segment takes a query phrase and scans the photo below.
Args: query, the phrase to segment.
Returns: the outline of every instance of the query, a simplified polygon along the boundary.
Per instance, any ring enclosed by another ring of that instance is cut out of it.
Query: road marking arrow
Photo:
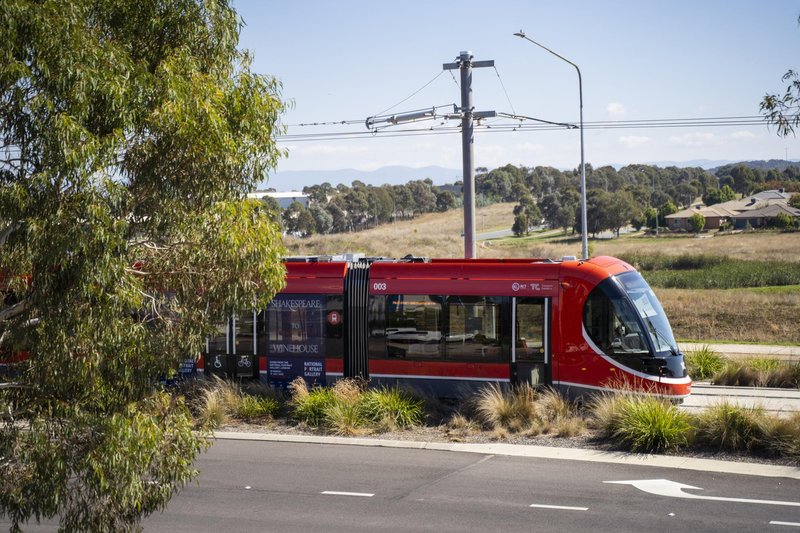
[[[683,492],[684,489],[697,490],[704,490],[700,488],[664,479],[649,479],[647,480],[605,481],[602,483],[613,484],[631,485],[644,492],[657,495],[677,498],[694,499],[757,504],[789,506],[800,507],[800,502],[777,501],[771,500],[763,500],[709,496],[705,496]]]

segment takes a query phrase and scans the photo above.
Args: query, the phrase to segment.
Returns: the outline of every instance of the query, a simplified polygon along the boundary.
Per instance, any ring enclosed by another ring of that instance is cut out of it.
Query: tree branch
[[[0,310],[0,321],[5,321],[15,317],[27,311],[32,306],[29,300],[25,299],[13,305],[4,309]]]

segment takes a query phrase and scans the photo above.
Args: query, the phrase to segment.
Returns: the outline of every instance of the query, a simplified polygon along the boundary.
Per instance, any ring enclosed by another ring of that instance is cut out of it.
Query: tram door
[[[512,383],[528,383],[534,386],[543,386],[551,383],[550,332],[550,322],[549,318],[550,300],[545,298],[512,298],[512,337],[514,341],[512,345]]]

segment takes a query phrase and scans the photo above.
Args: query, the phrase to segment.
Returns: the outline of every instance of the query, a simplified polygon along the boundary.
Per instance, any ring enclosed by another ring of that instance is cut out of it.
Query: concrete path
[[[796,412],[800,412],[800,389],[788,389],[714,386],[706,382],[697,382],[692,384],[692,394],[681,403],[682,408],[691,412],[698,412],[710,406],[724,401],[749,408],[760,407],[769,413],[781,416],[788,416]]]
[[[706,346],[718,353],[727,357],[734,358],[769,357],[775,357],[783,360],[800,362],[800,346],[763,345],[761,344],[740,344],[679,342],[678,344],[681,350],[685,353],[701,349]]]

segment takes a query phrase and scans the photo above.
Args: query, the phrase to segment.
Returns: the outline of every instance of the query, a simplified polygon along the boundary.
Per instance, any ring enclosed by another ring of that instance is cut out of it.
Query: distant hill
[[[421,167],[417,168],[402,166],[388,166],[371,171],[364,171],[352,169],[299,171],[279,171],[267,181],[260,184],[259,189],[272,188],[279,191],[302,190],[303,187],[328,182],[334,186],[342,183],[349,186],[355,179],[374,186],[385,184],[397,185],[416,180],[431,179],[435,185],[453,184],[462,179],[461,169],[452,169],[436,166]],[[647,162],[641,164],[663,167],[676,167],[680,168],[699,167],[714,172],[723,167],[742,163],[752,168],[767,170],[774,168],[781,171],[791,165],[797,165],[799,160],[742,161],[697,159],[683,162],[667,161]],[[618,170],[628,164],[611,164]],[[453,193],[460,193],[460,187],[453,187]],[[595,165],[596,168],[603,165]]]
[[[752,161],[745,161],[734,163],[728,163],[709,170],[715,172],[721,168],[726,167],[732,167],[740,164],[754,169],[758,169],[766,171],[773,169],[780,171],[784,170],[789,166],[798,166],[798,160],[780,160],[773,159],[766,161],[762,160]]]

